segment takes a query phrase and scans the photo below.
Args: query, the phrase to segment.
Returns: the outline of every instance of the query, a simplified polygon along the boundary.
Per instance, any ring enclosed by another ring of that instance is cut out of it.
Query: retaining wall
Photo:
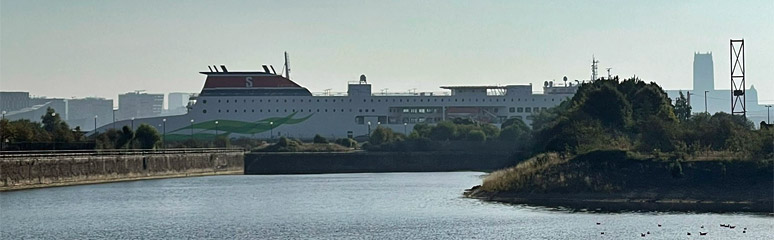
[[[432,172],[455,171],[491,171],[515,165],[515,161],[511,158],[509,153],[477,153],[455,152],[366,152],[331,153],[249,153],[245,155],[245,169],[244,174],[301,174],[334,173],[381,172]]]
[[[244,153],[240,151],[220,151],[222,152],[172,153],[106,154],[44,154],[24,156],[4,156],[0,160],[0,191],[55,186],[132,180],[203,175],[228,174],[242,174]]]

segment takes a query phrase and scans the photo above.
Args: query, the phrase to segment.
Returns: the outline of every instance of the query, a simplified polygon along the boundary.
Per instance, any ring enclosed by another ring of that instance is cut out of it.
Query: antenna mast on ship
[[[599,61],[595,59],[594,54],[592,57],[592,66],[591,64],[592,72],[591,81],[595,81],[597,78],[597,72],[598,66],[596,65],[600,62]]]
[[[284,76],[288,79],[290,79],[290,73],[289,60],[289,56],[287,52],[284,52],[285,64],[284,69],[285,67],[285,72],[286,76]]]

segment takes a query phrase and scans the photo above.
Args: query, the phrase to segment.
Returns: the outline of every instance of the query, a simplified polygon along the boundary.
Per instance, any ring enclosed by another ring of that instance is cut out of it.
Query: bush
[[[153,149],[160,140],[161,139],[158,133],[155,128],[147,124],[141,124],[138,128],[135,135],[135,139],[137,143],[139,148],[144,149]]]
[[[336,144],[346,147],[351,148],[357,148],[358,146],[358,142],[352,139],[348,138],[340,138],[335,141]]]
[[[316,134],[313,139],[313,142],[316,143],[329,143],[327,139],[318,134]]]
[[[468,133],[467,140],[472,141],[478,142],[482,142],[486,141],[487,136],[486,135],[483,131],[479,130],[473,130]]]
[[[379,126],[370,134],[369,141],[372,145],[377,145],[388,144],[401,140],[391,129],[385,127]]]

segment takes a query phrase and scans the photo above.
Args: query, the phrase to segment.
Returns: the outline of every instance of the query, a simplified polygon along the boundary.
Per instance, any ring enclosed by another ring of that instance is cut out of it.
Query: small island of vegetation
[[[759,130],[742,116],[719,113],[712,115],[705,113],[693,114],[683,94],[673,104],[662,89],[654,83],[646,83],[636,78],[621,81],[615,79],[602,79],[581,85],[575,96],[556,107],[536,115],[528,141],[532,157],[512,167],[491,173],[483,180],[483,184],[466,191],[465,196],[502,202],[605,211],[631,210],[660,211],[737,212],[774,212],[774,168],[772,151],[774,147],[774,128],[762,122]]]

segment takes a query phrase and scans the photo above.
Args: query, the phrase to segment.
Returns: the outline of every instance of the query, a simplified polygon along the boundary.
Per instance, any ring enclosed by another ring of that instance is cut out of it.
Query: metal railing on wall
[[[245,152],[245,150],[240,148],[173,148],[169,149],[124,149],[118,150],[114,149],[94,150],[39,150],[17,151],[0,151],[0,158],[38,157],[49,157],[72,156],[82,156],[133,155],[146,155],[177,154],[200,153],[218,153],[241,152]]]

